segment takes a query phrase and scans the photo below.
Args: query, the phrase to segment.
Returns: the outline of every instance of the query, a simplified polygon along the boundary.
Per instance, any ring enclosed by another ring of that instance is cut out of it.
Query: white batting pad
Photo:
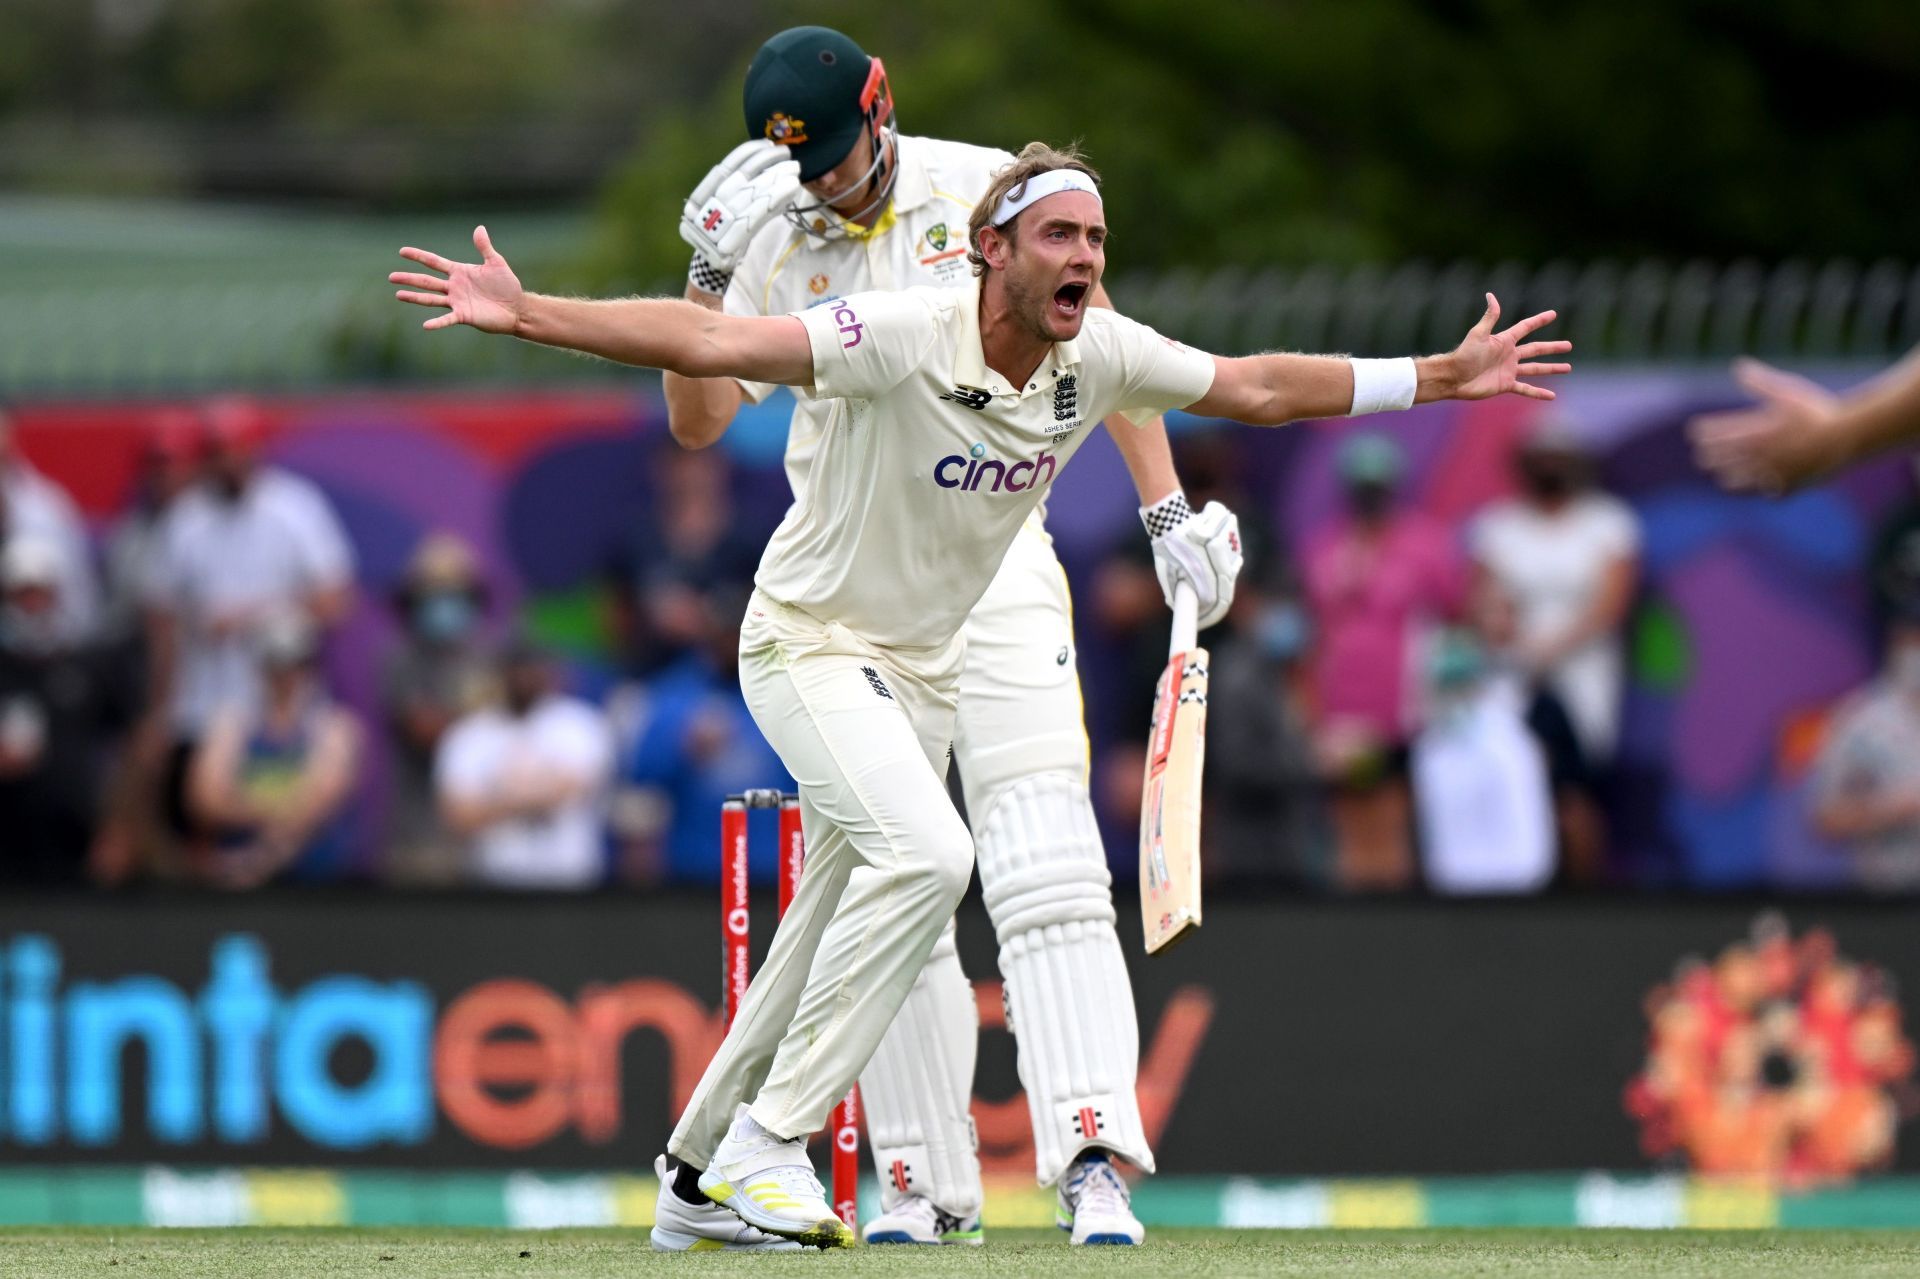
[[[926,965],[860,1078],[867,1127],[885,1209],[891,1211],[907,1194],[923,1195],[944,1211],[962,1218],[977,1214],[983,1202],[975,1134],[969,1109],[978,1043],[978,1018],[974,992],[959,963],[951,919]]]
[[[1076,777],[1050,773],[1027,779],[1001,793],[975,839],[986,903],[996,927],[1011,1028],[1017,1040],[1019,1073],[1029,1100],[1036,1148],[1037,1178],[1041,1185],[1055,1184],[1081,1149],[1100,1145],[1150,1173],[1154,1168],[1135,1094],[1138,1059],[1138,1027],[1129,978],[1115,930],[1109,875],[1086,788]]]

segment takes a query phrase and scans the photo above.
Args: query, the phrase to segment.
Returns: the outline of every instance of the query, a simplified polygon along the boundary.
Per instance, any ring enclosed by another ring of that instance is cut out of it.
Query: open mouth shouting
[[[1084,307],[1090,286],[1084,282],[1070,282],[1060,286],[1053,294],[1053,307],[1056,314],[1062,318],[1071,319],[1078,317]]]

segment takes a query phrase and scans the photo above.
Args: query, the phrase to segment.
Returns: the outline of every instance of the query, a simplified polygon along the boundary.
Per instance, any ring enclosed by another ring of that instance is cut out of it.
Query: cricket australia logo
[[[895,700],[890,690],[873,666],[863,666],[861,670],[873,691],[879,696],[888,700]]]
[[[972,410],[979,411],[984,409],[992,398],[991,392],[981,389],[957,385],[950,392],[942,393],[938,398],[944,401],[954,402]]]
[[[1060,378],[1054,389],[1053,398],[1054,417],[1057,422],[1075,421],[1079,415],[1077,403],[1077,377],[1072,374],[1066,374]]]
[[[925,234],[925,238],[930,247],[937,252],[946,250],[949,240],[949,236],[947,224],[943,222],[928,229]]]

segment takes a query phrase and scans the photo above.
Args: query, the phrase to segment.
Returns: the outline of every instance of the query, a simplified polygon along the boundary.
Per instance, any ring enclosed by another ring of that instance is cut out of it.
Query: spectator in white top
[[[1874,892],[1901,894],[1920,892],[1920,569],[1908,563],[1889,568],[1886,585],[1891,616],[1883,668],[1876,679],[1847,698],[1834,713],[1814,769],[1812,819],[1818,833],[1843,847],[1852,859],[1859,884]]]
[[[92,638],[98,621],[99,597],[90,544],[83,519],[68,493],[32,466],[18,449],[11,417],[0,404],[0,543],[12,536],[29,536],[51,548],[58,557],[58,581],[53,585],[59,597],[59,628],[63,638],[80,643]]]
[[[185,801],[184,787],[193,748],[221,706],[258,704],[261,686],[252,633],[266,619],[292,611],[301,613],[322,628],[341,620],[352,603],[353,555],[343,529],[321,491],[308,480],[256,461],[264,424],[256,405],[236,398],[208,406],[205,475],[200,485],[173,502],[159,531],[146,585],[154,711],[171,742],[165,787],[169,820],[177,834],[193,839],[203,834]]]
[[[1426,660],[1428,719],[1412,745],[1411,768],[1425,879],[1432,891],[1448,895],[1526,894],[1542,891],[1553,877],[1555,866],[1554,814],[1545,757],[1524,716],[1525,696],[1521,682],[1501,665],[1495,651],[1510,620],[1503,601],[1486,591],[1474,611],[1475,632],[1457,628],[1441,634]]]
[[[471,876],[490,886],[518,889],[589,889],[603,881],[605,870],[603,819],[613,760],[613,735],[603,713],[588,702],[556,692],[553,669],[545,655],[524,641],[515,641],[504,653],[499,667],[503,704],[466,715],[447,731],[438,750],[435,773],[442,816],[453,831],[469,841]]]
[[[1470,532],[1470,548],[1485,586],[1499,590],[1514,610],[1515,639],[1506,659],[1530,682],[1531,696],[1527,717],[1546,750],[1554,786],[1564,865],[1569,877],[1587,883],[1601,875],[1604,837],[1596,791],[1597,777],[1611,761],[1617,741],[1624,671],[1621,631],[1637,585],[1640,535],[1637,519],[1625,502],[1593,489],[1591,460],[1580,440],[1564,423],[1548,418],[1520,445],[1514,460],[1520,486],[1519,496],[1493,505],[1479,516]]]

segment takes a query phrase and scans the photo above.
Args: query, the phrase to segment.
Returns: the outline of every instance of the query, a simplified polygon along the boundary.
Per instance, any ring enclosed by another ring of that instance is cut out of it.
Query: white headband
[[[1071,168],[1061,168],[1036,175],[1013,189],[1021,192],[1017,198],[1011,190],[998,203],[989,224],[998,228],[1010,221],[1026,208],[1046,197],[1066,191],[1083,191],[1099,198],[1099,190],[1093,179],[1082,171]]]

